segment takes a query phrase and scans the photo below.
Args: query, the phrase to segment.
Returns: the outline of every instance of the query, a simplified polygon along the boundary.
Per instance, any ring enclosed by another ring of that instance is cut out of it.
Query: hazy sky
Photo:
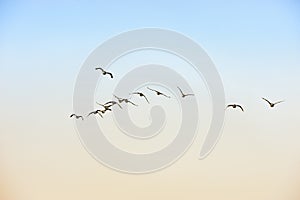
[[[69,199],[127,199],[183,199],[181,198],[220,200],[218,199],[298,200],[300,196],[299,190],[300,178],[300,108],[298,104],[300,100],[300,2],[295,0],[270,1],[184,1],[180,3],[173,1],[102,1],[89,3],[66,1],[62,2],[18,1],[0,1],[0,111],[0,199],[10,200]],[[153,174],[137,176],[118,173],[103,166],[93,159],[81,145],[72,120],[67,119],[72,110],[72,99],[74,84],[82,63],[95,48],[107,39],[121,32],[144,27],[155,27],[171,29],[189,36],[203,47],[214,62],[222,78],[226,95],[226,103],[239,102],[245,106],[246,112],[227,112],[222,137],[213,153],[206,160],[198,160],[198,154],[205,135],[200,134],[191,148],[184,157],[169,168]],[[287,102],[270,111],[261,100],[262,95],[275,101],[283,99]]]

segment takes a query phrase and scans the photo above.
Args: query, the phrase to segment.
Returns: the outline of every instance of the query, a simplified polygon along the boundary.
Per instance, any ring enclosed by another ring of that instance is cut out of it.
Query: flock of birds
[[[268,103],[271,108],[276,107],[274,106],[280,103],[284,102],[285,101],[281,101],[275,102],[273,103],[266,99],[267,98],[261,98]],[[244,108],[240,105],[238,104],[228,104],[226,108],[230,107],[235,108],[240,108],[244,113]]]
[[[147,103],[150,104],[149,100],[148,99],[144,93],[140,92],[133,92],[128,95],[131,95],[130,98],[122,98],[115,95],[113,95],[116,100],[116,101],[112,100],[107,102],[103,104],[96,102],[99,105],[104,109],[99,109],[89,112],[86,117],[88,117],[91,115],[96,115],[98,114],[102,119],[104,114],[108,111],[112,111],[112,107],[116,105],[117,106],[122,109],[121,103],[125,103],[130,104],[134,106],[139,106],[132,101],[128,100],[134,95],[144,98]],[[148,87],[147,88],[148,90],[153,92],[158,96],[162,96],[166,98],[171,98],[171,97],[158,90]],[[104,69],[100,67],[96,67],[95,70],[100,70],[103,76],[109,76],[112,80],[114,76],[112,73],[104,70]],[[238,108],[242,110],[244,113],[244,109],[241,105],[237,104],[228,104],[225,109],[230,108],[230,107],[234,109]],[[285,101],[271,102],[265,98],[261,98],[268,103],[271,108],[276,107],[274,106]],[[181,94],[181,97],[184,98],[190,96],[194,96],[194,94],[190,93],[184,93],[181,88],[177,86],[178,89]],[[70,115],[70,118],[74,118],[84,120],[84,118],[82,115],[78,115],[74,113]]]

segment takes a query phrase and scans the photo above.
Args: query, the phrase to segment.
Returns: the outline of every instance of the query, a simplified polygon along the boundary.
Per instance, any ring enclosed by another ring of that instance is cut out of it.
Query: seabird
[[[179,90],[182,96],[182,98],[185,98],[187,96],[194,96],[194,94],[184,94],[180,87],[177,87]]]
[[[149,88],[148,86],[147,89],[148,89],[155,92],[156,94],[156,95],[160,96],[160,95],[164,96],[168,98],[172,98],[169,96],[168,96],[161,92],[157,90]]]
[[[103,76],[104,75],[108,75],[112,78],[113,78],[113,74],[110,72],[106,71],[102,68],[101,67],[98,67],[94,69],[97,70],[101,70]]]
[[[272,103],[268,100],[266,98],[262,98],[264,101],[265,99],[266,103],[267,101],[271,108],[272,108],[277,104],[284,102],[285,101],[280,101],[273,103]]]
[[[96,114],[94,115],[99,114],[100,117],[103,118],[102,114],[101,116],[102,110],[96,110],[91,112],[87,115],[87,117],[93,114]]]
[[[229,106],[228,104],[226,108],[233,107],[231,108],[236,108],[239,107],[244,113],[244,110],[242,106],[237,104],[229,104]]]
[[[111,107],[112,106],[117,105],[122,109],[121,105],[117,102],[115,101],[109,101],[107,102],[103,105]],[[100,103],[100,105],[101,105],[101,104]]]
[[[121,98],[115,95],[114,96],[118,101],[119,103],[126,102],[124,103],[129,103],[135,106],[138,106],[136,104],[125,98]]]
[[[75,114],[71,114],[70,117],[70,118],[75,117],[77,119],[82,118],[80,119],[84,120],[83,116],[80,116]]]
[[[135,93],[135,95],[139,95],[139,96],[144,98],[148,103],[149,105],[149,102],[147,98],[143,93],[139,92],[132,92],[134,93],[130,93],[134,95]]]

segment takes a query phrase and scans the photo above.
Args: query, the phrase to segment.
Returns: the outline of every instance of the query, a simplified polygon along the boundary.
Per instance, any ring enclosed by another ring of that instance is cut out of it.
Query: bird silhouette
[[[71,113],[70,118],[75,117],[77,119],[82,118],[80,119],[84,120],[83,116],[78,115],[74,114],[72,114]]]
[[[285,101],[280,101],[273,103],[266,99],[267,98],[261,98],[264,100],[269,104],[272,109],[276,104],[278,104],[283,102]]]
[[[111,111],[111,107],[114,105],[111,104],[107,105],[96,102],[97,104],[102,106],[105,110]]]
[[[177,86],[177,87],[180,92],[182,96],[182,98],[184,98],[188,96],[194,96],[194,94],[184,94],[180,87]]]
[[[96,67],[95,70],[101,70],[103,76],[104,75],[109,75],[111,79],[112,77],[113,79],[113,74],[110,72],[106,71],[102,68],[100,67]]]
[[[118,102],[114,101],[109,101],[107,102],[103,105],[111,107],[111,106],[118,105],[122,110],[122,107]]]
[[[226,109],[230,107],[235,108],[239,107],[244,113],[244,110],[242,106],[237,104],[230,104],[228,105],[227,105]]]
[[[126,102],[124,103],[129,103],[135,106],[136,106],[138,105],[132,102],[128,99],[124,98],[121,98],[115,95],[114,96],[118,101],[119,103]]]
[[[96,110],[91,112],[86,116],[88,117],[93,114],[95,114],[93,115],[99,114],[100,117],[103,118],[102,113],[101,115],[102,111],[103,110]]]
[[[144,98],[148,103],[149,105],[149,102],[147,98],[143,93],[139,92],[134,92],[130,94],[135,95],[139,95],[139,96]]]
[[[147,89],[148,89],[155,92],[156,94],[156,95],[160,96],[164,96],[168,98],[170,98],[172,97],[168,96],[165,94],[157,90],[149,88],[148,86]]]

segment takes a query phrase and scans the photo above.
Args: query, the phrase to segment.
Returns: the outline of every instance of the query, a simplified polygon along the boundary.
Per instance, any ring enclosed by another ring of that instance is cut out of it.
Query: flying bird
[[[121,98],[115,95],[112,95],[119,101],[117,102],[122,103],[124,101],[123,98]]]
[[[111,106],[118,105],[122,110],[122,107],[118,102],[114,101],[109,101],[107,102],[103,105],[111,107]],[[99,103],[98,102],[98,104],[99,104]],[[100,103],[100,105],[101,105],[101,104]]]
[[[103,76],[104,75],[108,75],[112,78],[113,78],[113,74],[110,72],[106,71],[102,68],[101,67],[98,67],[94,69],[97,70],[101,70]]]
[[[82,118],[80,119],[84,120],[83,116],[80,116],[75,114],[71,114],[70,117],[70,118],[75,117],[77,119]]]
[[[172,98],[169,96],[168,96],[165,94],[157,90],[149,88],[148,86],[147,89],[148,89],[155,92],[156,94],[156,95],[160,96],[160,95],[164,96],[168,98]]]
[[[111,107],[114,105],[110,104],[108,105],[97,103],[99,102],[96,102],[97,104],[102,106],[105,110],[107,110],[111,111]]]
[[[269,104],[272,109],[276,104],[278,104],[283,102],[285,101],[280,101],[273,103],[266,99],[267,98],[261,98],[264,100]]]
[[[188,96],[194,96],[194,94],[184,94],[180,87],[177,87],[180,92],[182,96],[182,98],[184,98]]]
[[[147,98],[143,93],[139,92],[132,92],[134,93],[130,93],[134,95],[139,95],[139,96],[144,98],[148,103],[149,105],[149,102]]]
[[[135,106],[136,106],[138,105],[132,102],[128,99],[124,98],[121,98],[115,95],[114,96],[118,101],[119,103],[126,102],[124,103],[129,103]]]
[[[229,106],[228,104],[226,108],[233,107],[231,108],[236,108],[239,107],[244,113],[244,110],[242,106],[237,104],[229,104]]]
[[[103,118],[102,113],[101,115],[102,111],[103,110],[96,110],[91,112],[86,116],[88,117],[93,114],[95,114],[93,115],[99,114],[100,117]]]

